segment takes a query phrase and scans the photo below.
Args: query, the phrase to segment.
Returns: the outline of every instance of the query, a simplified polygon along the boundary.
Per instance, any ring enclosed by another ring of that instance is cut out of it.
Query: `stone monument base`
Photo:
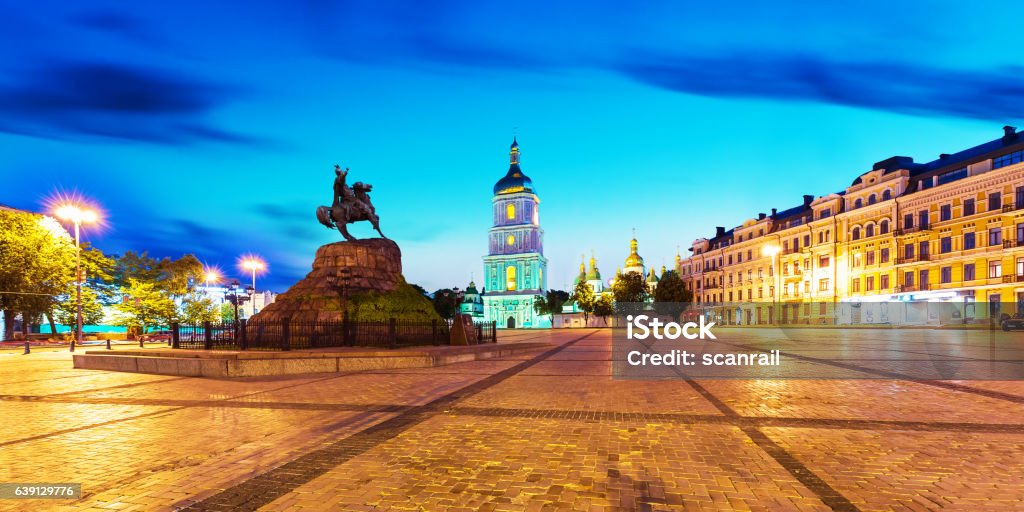
[[[317,251],[311,272],[303,279],[278,296],[276,300],[251,318],[251,322],[274,322],[287,318],[296,322],[341,321],[347,308],[351,320],[376,321],[391,318],[414,321],[428,321],[439,318],[427,298],[407,284],[401,272],[401,251],[396,243],[386,238],[376,238],[332,243],[320,247]]]

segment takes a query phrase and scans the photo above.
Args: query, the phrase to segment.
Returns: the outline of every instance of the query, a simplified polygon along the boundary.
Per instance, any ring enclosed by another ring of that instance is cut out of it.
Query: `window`
[[[810,260],[809,258],[805,258],[804,261],[804,269],[805,271],[809,271],[810,269]]]
[[[819,280],[819,291],[821,292],[825,292],[829,291],[830,287],[830,279],[828,278],[823,278]]]
[[[763,288],[758,288],[758,299],[763,298]]]
[[[860,267],[862,262],[862,257],[860,253],[857,253],[853,254],[853,266],[856,267]]]
[[[854,227],[852,231],[852,235],[851,236],[852,240],[859,240],[860,238],[860,228],[858,227]]]
[[[1024,161],[1024,150],[1023,150],[1004,155],[993,159],[992,169],[997,169]]]
[[[929,271],[926,269],[924,269],[919,271],[919,285],[921,290],[927,290],[929,285]]]
[[[997,227],[989,229],[988,242],[988,246],[997,246],[1002,244],[1002,232],[1001,228]]]
[[[872,205],[876,203],[877,202],[877,198],[875,194],[871,194],[868,198],[868,202],[867,200],[868,205]]]
[[[914,245],[911,243],[905,244],[904,258],[909,260],[913,258],[914,256]]]
[[[1016,276],[1021,277],[1019,276],[1024,276],[1024,258],[1020,257],[1019,256],[1016,260]]]
[[[940,253],[948,253],[952,251],[952,242],[951,237],[947,236],[940,239]]]
[[[975,199],[970,198],[968,199],[964,199],[963,204],[963,216],[969,216],[975,214]]]
[[[904,221],[903,225],[904,229],[908,229],[913,227],[913,215],[911,214],[905,214],[904,217]]]
[[[763,279],[763,268],[759,267],[757,270],[757,275],[758,279]]]
[[[1018,246],[1024,245],[1024,224],[1016,224],[1016,242]]]
[[[919,256],[923,259],[927,258],[930,252],[929,241],[921,241],[919,244]]]
[[[989,260],[988,265],[988,278],[998,278],[1002,276],[1001,269],[1001,260]]]
[[[940,207],[940,221],[949,221],[952,217],[951,209],[951,205],[947,204]]]
[[[963,281],[972,281],[976,279],[975,270],[975,264],[963,264]]]
[[[825,268],[829,266],[830,264],[830,257],[828,256],[820,256],[819,259],[819,268]]]
[[[889,279],[889,274],[885,274],[880,276],[880,288],[884,290],[890,288]]]
[[[859,293],[860,291],[860,279],[858,278],[854,278],[851,282],[851,291],[854,293]]]
[[[825,209],[821,210],[819,218],[822,219],[827,218],[831,216],[831,211],[830,207]]]
[[[515,218],[515,207],[513,203],[508,203],[506,209],[506,215],[507,219],[512,220],[516,219]]]
[[[514,235],[509,234],[507,238],[506,242],[508,246],[513,246],[515,243],[515,239]]]
[[[875,263],[875,254],[877,254],[873,251],[868,251],[866,254],[866,265],[874,265]]]
[[[1001,192],[994,192],[989,194],[988,199],[988,211],[1000,210],[1001,206]]]
[[[789,253],[789,240],[785,240],[783,243],[783,253]]]
[[[887,234],[889,231],[889,221],[887,220],[882,220],[880,224],[880,234]]]
[[[940,283],[947,284],[952,282],[952,267],[950,266],[940,268]]]
[[[948,183],[967,177],[968,173],[967,166],[959,169],[947,172],[937,177],[937,181],[938,185],[942,185]]]
[[[910,287],[914,285],[914,280],[915,276],[913,271],[907,271],[904,275],[904,285],[908,287]]]
[[[975,232],[965,232],[963,235],[963,249],[966,250],[973,249],[976,247]]]
[[[892,194],[891,190],[887,189],[883,191],[882,196],[882,200],[885,201],[889,200],[892,198]]]
[[[510,291],[516,290],[516,268],[513,266],[508,266],[506,270],[506,289]]]
[[[926,229],[929,223],[929,212],[926,210],[922,210],[918,212],[918,224],[921,229]]]
[[[874,290],[874,276],[867,276],[865,279],[865,291],[870,292]]]
[[[1015,190],[1015,202],[1014,204],[1018,210],[1019,209],[1024,208],[1024,186],[1018,186]]]
[[[805,247],[810,245],[811,243],[811,237],[808,233],[808,235],[804,235],[803,240],[803,244]],[[799,249],[796,247],[794,247],[794,250]]]
[[[888,263],[890,260],[890,252],[889,248],[882,248],[880,251],[880,259],[881,263]]]
[[[865,229],[865,236],[869,238],[874,236],[875,234],[875,228],[873,224],[869,224]]]
[[[858,209],[862,207],[863,205],[862,199],[858,198],[854,201],[854,205],[853,207],[854,209]]]

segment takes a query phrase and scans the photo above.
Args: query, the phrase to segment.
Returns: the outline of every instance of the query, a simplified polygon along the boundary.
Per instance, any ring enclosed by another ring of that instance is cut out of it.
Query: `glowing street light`
[[[222,277],[219,271],[215,268],[206,268],[204,276],[207,290],[211,287],[211,284],[215,284],[221,281]]]
[[[256,276],[257,272],[263,273],[267,266],[265,262],[257,256],[251,255],[242,258],[240,264],[243,269],[250,271],[252,280],[252,286],[254,290],[256,287]]]
[[[70,351],[74,352],[76,343],[82,344],[82,325],[83,321],[81,295],[82,277],[80,261],[81,257],[80,238],[80,229],[82,224],[96,224],[99,220],[99,215],[97,211],[81,204],[71,203],[59,205],[53,213],[62,220],[74,223],[74,232],[76,251],[76,273],[75,277],[76,285],[76,335],[70,345]]]

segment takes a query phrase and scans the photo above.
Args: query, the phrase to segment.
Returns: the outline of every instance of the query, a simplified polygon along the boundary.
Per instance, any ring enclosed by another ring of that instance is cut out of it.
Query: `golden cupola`
[[[624,265],[627,269],[633,267],[643,267],[644,263],[643,259],[638,253],[638,243],[636,238],[633,238],[630,243],[630,253],[626,260]]]

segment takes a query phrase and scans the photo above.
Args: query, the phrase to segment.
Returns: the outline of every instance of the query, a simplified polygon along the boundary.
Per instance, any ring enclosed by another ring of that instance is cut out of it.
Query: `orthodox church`
[[[544,294],[547,288],[546,275],[548,261],[543,254],[543,232],[539,223],[539,199],[531,179],[524,174],[520,166],[520,152],[518,143],[515,138],[510,148],[510,164],[507,173],[493,187],[492,206],[493,224],[489,231],[489,253],[484,259],[485,290],[482,294],[484,319],[488,321],[496,321],[499,328],[529,328],[550,327],[550,318],[536,314],[533,302],[535,296]]]
[[[475,319],[483,319],[484,315],[483,313],[484,309],[482,297],[473,280],[471,279],[463,295],[463,299],[459,306],[459,314],[467,314]]]

